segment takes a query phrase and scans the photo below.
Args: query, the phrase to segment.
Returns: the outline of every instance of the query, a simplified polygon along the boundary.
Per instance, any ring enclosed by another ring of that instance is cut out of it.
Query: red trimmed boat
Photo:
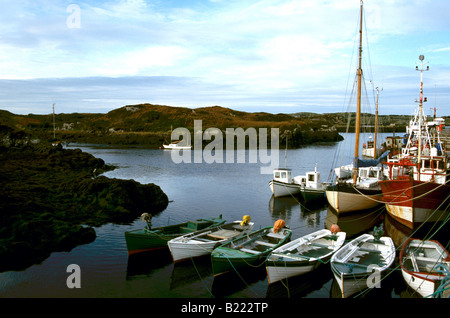
[[[384,163],[388,180],[379,181],[387,211],[398,222],[412,229],[424,223],[442,221],[449,216],[448,206],[450,202],[450,165],[444,145],[440,138],[440,133],[446,122],[441,118],[435,118],[431,121],[427,121],[423,111],[423,102],[427,100],[423,96],[423,55],[421,55],[421,79],[419,107],[407,130],[408,140],[401,153]]]

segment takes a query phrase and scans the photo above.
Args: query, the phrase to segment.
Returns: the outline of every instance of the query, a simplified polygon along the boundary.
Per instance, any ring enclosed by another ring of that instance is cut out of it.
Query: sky
[[[0,108],[16,114],[50,114],[54,103],[56,113],[104,113],[123,106],[144,103],[195,108],[216,105],[249,112],[289,113],[304,112],[326,113],[356,110],[352,93],[357,65],[360,0],[71,0],[0,0]],[[418,104],[414,102],[419,96],[420,72],[414,70],[423,54],[430,70],[423,73],[424,93],[428,100],[424,107],[425,114],[432,114],[435,107],[439,116],[450,116],[450,0],[364,0],[363,34],[364,111],[374,112],[376,103],[376,88],[379,88],[379,114],[413,114]]]

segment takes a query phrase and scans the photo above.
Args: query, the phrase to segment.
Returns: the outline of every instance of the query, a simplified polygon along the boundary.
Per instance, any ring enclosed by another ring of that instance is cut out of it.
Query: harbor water
[[[0,297],[91,298],[115,297],[122,298],[223,298],[331,298],[341,296],[334,279],[328,263],[313,273],[269,285],[263,265],[242,272],[213,277],[210,259],[206,257],[173,264],[169,250],[128,256],[124,236],[125,231],[142,228],[146,225],[139,219],[124,225],[110,224],[95,228],[97,238],[93,243],[79,246],[68,252],[55,252],[47,259],[22,271],[11,271],[0,273]],[[325,200],[306,205],[299,197],[273,198],[268,183],[273,175],[261,173],[262,162],[224,163],[175,163],[169,150],[130,148],[119,148],[97,145],[69,145],[88,152],[110,164],[117,166],[115,170],[107,172],[106,176],[112,178],[133,179],[143,184],[156,183],[168,195],[170,202],[166,210],[153,217],[152,225],[156,227],[205,217],[222,215],[226,221],[241,220],[244,215],[250,215],[256,229],[272,225],[279,219],[284,219],[293,232],[292,239],[325,228],[337,223],[349,238],[372,230],[375,225],[383,224],[385,232],[398,244],[411,234],[388,217],[383,208],[368,212],[339,217],[328,207]],[[353,145],[347,144],[348,150],[340,149],[346,142],[324,143],[289,150],[279,149],[279,166],[291,168],[294,176],[304,174],[317,168],[321,173],[322,182],[327,180],[334,166],[351,163]],[[381,282],[381,287],[359,296],[365,297],[405,298],[413,297],[403,281],[397,263],[389,276]],[[71,273],[67,268],[72,264],[79,265],[81,286],[69,289],[67,281]],[[341,161],[334,161],[342,152],[348,155]]]

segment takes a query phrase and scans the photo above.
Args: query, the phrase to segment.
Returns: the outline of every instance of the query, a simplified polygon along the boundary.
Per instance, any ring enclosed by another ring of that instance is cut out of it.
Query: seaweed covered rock
[[[143,185],[133,180],[112,179],[98,175],[113,168],[106,165],[104,161],[78,149],[72,150],[39,144],[32,146],[28,144],[26,146],[0,147],[0,185],[2,189],[0,193],[0,271],[25,268],[31,265],[42,261],[55,251],[69,251],[78,245],[93,242],[96,235],[93,227],[112,222],[118,223],[131,222],[144,211],[155,214],[164,210],[169,202],[167,196],[157,185],[151,184]]]

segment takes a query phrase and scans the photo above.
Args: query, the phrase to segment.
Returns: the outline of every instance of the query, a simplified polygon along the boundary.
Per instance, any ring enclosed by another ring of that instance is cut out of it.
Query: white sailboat
[[[361,161],[359,158],[359,144],[360,128],[361,106],[361,92],[363,71],[362,70],[362,36],[363,14],[363,3],[361,0],[360,11],[359,65],[356,73],[357,77],[357,98],[356,113],[354,163],[345,169],[337,168],[342,172],[350,173],[349,168],[352,167],[352,178],[344,181],[338,178],[338,182],[327,187],[326,196],[329,204],[336,212],[341,213],[351,212],[373,208],[380,204],[381,194],[381,190],[378,184],[378,180],[374,178],[361,178],[361,174],[366,172],[361,170]],[[359,182],[363,179],[364,183]],[[374,163],[376,164],[376,159]]]
[[[172,139],[171,142],[167,144],[163,143],[163,148],[169,150],[188,150],[192,149],[192,146],[190,145],[181,144],[183,140],[173,141]],[[170,138],[172,138],[172,126],[171,129]]]

